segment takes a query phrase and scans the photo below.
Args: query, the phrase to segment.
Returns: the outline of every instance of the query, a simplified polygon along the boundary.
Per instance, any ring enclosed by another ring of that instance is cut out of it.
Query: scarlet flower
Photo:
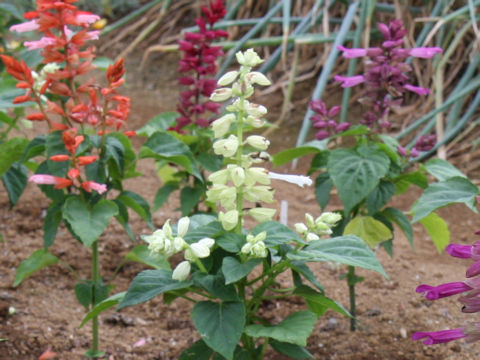
[[[73,184],[72,180],[58,177],[56,176],[45,174],[35,174],[37,175],[32,175],[28,180],[28,181],[33,182],[37,184],[48,185],[54,185],[55,190],[56,189],[62,189],[70,186]]]
[[[94,155],[90,155],[92,156],[81,156],[77,157],[78,164],[81,166],[84,166],[90,164],[94,162],[98,159],[98,156]]]
[[[86,181],[88,182],[83,182],[81,185],[84,190],[88,192],[92,192],[92,190],[98,191],[97,192],[98,194],[102,194],[107,191],[107,186],[104,184],[99,184],[93,181]]]
[[[61,162],[70,160],[70,156],[65,154],[61,154],[57,155],[54,155],[50,157],[50,161]]]
[[[30,114],[25,117],[29,120],[34,121],[40,121],[45,120],[45,115],[42,113],[32,113],[34,114]]]

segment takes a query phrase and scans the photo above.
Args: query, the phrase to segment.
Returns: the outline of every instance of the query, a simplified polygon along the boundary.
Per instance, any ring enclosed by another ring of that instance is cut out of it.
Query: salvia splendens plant
[[[115,295],[120,308],[146,301],[159,294],[169,303],[179,296],[194,303],[192,314],[193,322],[201,338],[181,355],[182,359],[210,358],[216,353],[227,359],[262,359],[269,344],[276,351],[289,356],[294,353],[305,358],[312,356],[304,347],[317,319],[329,307],[347,316],[348,313],[343,307],[327,297],[306,262],[335,261],[347,264],[355,264],[385,274],[374,255],[357,236],[349,236],[326,239],[341,219],[340,214],[324,213],[316,218],[307,214],[304,223],[294,225],[298,233],[272,219],[276,212],[275,208],[263,205],[274,203],[274,192],[270,186],[272,180],[282,180],[302,186],[312,184],[307,176],[277,174],[266,170],[261,164],[271,158],[267,151],[270,142],[263,136],[245,134],[247,129],[258,129],[264,126],[267,109],[263,106],[250,101],[255,85],[266,86],[271,83],[266,76],[251,69],[262,62],[257,54],[251,49],[235,54],[241,69],[228,72],[218,80],[219,88],[212,93],[211,100],[217,102],[227,102],[226,113],[211,123],[215,141],[212,146],[215,154],[222,156],[224,166],[207,177],[211,181],[206,198],[218,208],[218,215],[200,214],[181,218],[174,227],[168,219],[162,228],[149,235],[143,236],[152,254],[168,257],[183,252],[183,258],[172,270],[147,270],[137,275],[125,295]],[[260,315],[264,300],[282,299],[297,294],[305,299],[309,309],[292,313],[279,324],[273,325]],[[283,289],[275,278],[288,270],[293,272],[293,285]],[[356,250],[346,257],[342,249],[346,246]],[[243,225],[254,222],[260,223],[249,230]],[[318,307],[315,301],[320,301],[325,306]],[[313,284],[314,288],[306,285],[305,280]]]

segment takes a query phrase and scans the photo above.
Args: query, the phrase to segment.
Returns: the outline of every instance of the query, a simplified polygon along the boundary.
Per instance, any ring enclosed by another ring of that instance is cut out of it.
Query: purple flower
[[[475,313],[480,311],[480,291],[478,288],[467,293],[466,295],[459,298],[458,301],[463,304],[462,311],[464,313]]]
[[[447,253],[453,257],[462,258],[471,258],[472,256],[472,250],[473,246],[471,245],[451,244],[449,244],[445,249]]]
[[[342,84],[341,86],[345,88],[352,87],[364,82],[366,78],[362,75],[358,75],[349,77],[344,77],[339,75],[335,75],[337,76],[334,76],[334,80],[338,82],[341,82]]]
[[[416,143],[414,148],[418,150],[419,151],[430,151],[435,146],[436,142],[436,135],[434,134],[429,134],[431,135],[426,135],[420,136]]]
[[[415,86],[410,84],[407,84],[402,87],[405,89],[415,93],[421,96],[424,95],[428,95],[430,92],[430,90],[425,88]]]
[[[463,338],[467,336],[464,332],[463,328],[458,328],[454,329],[432,332],[417,332],[412,335],[412,340],[417,340],[427,338],[422,342],[426,345],[430,345],[444,343]]]
[[[417,48],[414,48],[410,49],[409,54],[410,56],[427,59],[432,57],[436,54],[438,53],[442,53],[444,51],[439,47],[421,47]]]
[[[471,266],[470,265],[466,271],[466,277],[469,278],[473,277],[480,274],[480,261],[475,261]]]
[[[450,282],[452,283],[447,283],[436,286],[432,286],[424,284],[420,285],[416,288],[416,293],[424,293],[426,299],[430,300],[434,300],[455,295],[463,292],[468,291],[474,288],[466,284],[466,282]]]
[[[362,57],[367,55],[367,49],[359,48],[355,48],[349,49],[342,46],[338,46],[337,49],[343,52],[342,56],[345,58],[353,58]]]

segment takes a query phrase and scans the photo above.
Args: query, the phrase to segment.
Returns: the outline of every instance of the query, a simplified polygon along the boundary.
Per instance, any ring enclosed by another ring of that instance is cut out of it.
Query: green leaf
[[[453,177],[462,177],[466,178],[466,176],[459,170],[449,162],[442,159],[437,158],[427,161],[424,165],[425,169],[439,181],[447,180]]]
[[[387,155],[377,150],[365,147],[361,147],[357,149],[337,149],[331,152],[328,162],[328,171],[335,186],[337,187],[339,196],[343,203],[346,213],[350,212],[352,208],[362,201],[377,185],[379,181],[388,171],[390,161]]]
[[[122,301],[126,293],[127,292],[122,292],[115,294],[95,305],[90,312],[88,312],[86,316],[83,319],[80,325],[79,324],[79,328],[83,327],[89,320],[98,315],[106,310],[115,306]]]
[[[304,348],[294,344],[283,342],[276,341],[275,339],[270,339],[269,343],[274,350],[293,359],[310,359],[315,357]]]
[[[224,229],[219,221],[212,221],[210,223],[196,227],[197,228],[190,227],[188,232],[184,239],[187,242],[191,244],[200,240],[206,237],[214,238],[214,239],[224,233]]]
[[[384,209],[381,214],[388,218],[391,221],[398,225],[405,235],[413,248],[413,230],[409,220],[403,212],[397,209],[392,207],[387,207],[389,208]]]
[[[180,208],[182,216],[186,216],[190,214],[193,210],[200,200],[203,194],[203,189],[200,187],[184,187],[180,193]]]
[[[150,208],[148,202],[144,198],[137,194],[133,192],[129,191],[123,191],[117,198],[116,200],[121,201],[125,206],[129,207],[139,215],[142,219],[146,221],[149,226],[153,229],[154,227],[152,221],[152,217],[150,212]]]
[[[240,252],[242,247],[246,242],[246,237],[247,236],[228,232],[224,234],[223,234],[217,238],[216,239],[216,244],[226,251],[230,252],[231,253],[236,253]]]
[[[43,225],[44,237],[43,236],[44,242],[44,247],[46,248],[50,247],[53,243],[55,239],[57,232],[59,226],[62,220],[62,213],[63,203],[52,203],[49,207],[46,214]]]
[[[454,177],[447,180],[430,185],[424,192],[416,204],[414,204],[412,208],[413,216],[412,222],[415,223],[437,209],[453,203],[463,203],[475,212],[477,212],[475,205],[476,204],[475,197],[478,193],[478,188],[467,179],[462,177]]]
[[[30,255],[27,259],[22,261],[18,267],[16,273],[13,285],[16,288],[22,281],[35,272],[47,266],[55,264],[60,260],[45,249],[39,249]]]
[[[251,259],[244,263],[240,263],[236,258],[232,257],[224,257],[222,264],[222,272],[225,277],[225,283],[230,284],[235,282],[241,279],[249,274],[257,265],[261,264],[262,260],[260,259]]]
[[[446,247],[450,241],[450,233],[448,227],[446,223],[440,216],[433,212],[428,215],[422,218],[420,222],[424,227],[431,238],[438,252],[441,253]]]
[[[224,301],[238,301],[239,299],[235,287],[232,285],[226,285],[225,278],[220,274],[214,275],[206,274],[199,272],[195,272],[192,277],[192,280],[196,286],[204,288],[204,289],[215,297]]]
[[[204,341],[200,339],[187,349],[180,354],[179,360],[210,360],[212,355],[213,355],[214,351],[208,347],[208,346]]]
[[[189,281],[180,282],[176,280],[172,279],[172,271],[162,269],[158,270],[144,270],[135,277],[130,285],[125,297],[118,306],[119,309],[147,301],[158,295],[168,291],[178,290],[190,287],[193,283]]]
[[[177,183],[166,183],[165,185],[158,190],[155,196],[153,206],[154,211],[155,211],[159,210],[168,199],[171,193],[179,188]]]
[[[101,200],[90,209],[87,204],[82,201],[79,197],[69,197],[65,203],[63,211],[63,218],[71,225],[72,229],[86,247],[90,247],[100,236],[109,224],[111,218],[118,213],[118,207],[113,201],[105,200]]]
[[[311,311],[299,311],[288,316],[281,322],[274,326],[250,325],[245,327],[245,332],[248,336],[255,337],[262,337],[271,338],[283,342],[295,344],[301,346],[306,346],[307,339],[311,333],[317,320],[317,316]]]
[[[5,172],[1,178],[8,195],[11,208],[17,203],[27,184],[28,176],[27,169],[23,164],[19,163],[14,163],[7,172]]]
[[[88,310],[90,306],[92,298],[92,289],[93,291],[92,283],[83,281],[76,284],[75,283],[74,290],[77,299],[79,303],[85,307],[87,311]]]
[[[376,257],[374,253],[370,250],[362,239],[354,235],[346,235],[323,240],[318,240],[310,242],[304,249],[300,250],[295,254],[291,253],[286,256],[292,260],[296,260],[310,262],[315,262],[332,261],[376,271],[388,278],[383,268]]]
[[[389,228],[381,222],[377,220],[370,216],[356,216],[347,224],[344,230],[344,235],[355,235],[362,239],[372,248],[381,242],[391,239],[393,235]]]
[[[30,141],[30,142],[25,149],[23,156],[21,161],[24,162],[32,158],[41,154],[45,151],[46,138],[45,134],[37,137]]]
[[[202,301],[195,304],[192,311],[192,316],[195,327],[200,334],[203,340],[209,347],[229,360],[233,360],[234,351],[239,341],[244,329],[246,318],[245,309],[242,302],[218,302]]]
[[[12,138],[0,144],[0,154],[3,154],[0,158],[0,177],[6,173],[13,163],[20,160],[29,142],[27,139],[23,138],[15,137],[17,138]]]
[[[324,288],[323,287],[318,281],[315,275],[312,271],[308,266],[308,265],[300,261],[291,261],[289,264],[290,268],[295,271],[301,274],[302,275],[309,281],[318,289],[322,292],[324,292]]]
[[[315,195],[318,202],[322,210],[326,207],[330,199],[330,193],[333,186],[333,183],[328,173],[324,172],[319,174],[315,181]]]
[[[14,5],[7,3],[0,3],[0,10],[11,15],[22,22],[24,21],[23,15]]]
[[[115,217],[117,220],[124,228],[131,240],[135,242],[137,240],[130,227],[129,222],[129,216],[127,207],[121,202],[115,199],[114,201],[118,208],[118,213]]]
[[[69,155],[64,145],[62,138],[62,131],[55,131],[47,135],[45,144],[46,148],[46,155],[47,159],[54,155],[65,154]],[[68,169],[69,165],[69,161],[57,162],[49,160],[46,161],[49,173],[50,174],[56,176],[62,177],[66,176]]]
[[[380,210],[383,206],[387,204],[390,199],[391,199],[395,192],[395,187],[392,182],[384,181],[380,181],[378,185],[373,190],[373,191],[368,194],[366,201],[367,208],[370,215],[373,215]]]
[[[267,247],[274,247],[278,245],[290,243],[292,242],[305,243],[299,236],[297,233],[288,227],[276,221],[268,221],[255,226],[252,230],[252,234],[256,235],[264,231],[267,233],[267,238],[263,241]]]
[[[152,254],[148,248],[148,246],[144,244],[141,244],[134,247],[130,252],[125,255],[124,260],[125,262],[130,261],[141,263],[151,267],[160,270],[160,269],[171,270],[170,265],[167,258],[159,254]]]
[[[308,286],[303,285],[295,288],[294,294],[298,295],[302,297],[307,301],[308,309],[314,313],[319,317],[323,315],[329,308],[347,317],[351,317],[350,313],[341,305],[335,301],[326,296],[322,294],[317,292]]]
[[[208,171],[213,172],[220,170],[222,168],[223,160],[221,156],[205,153],[201,153],[197,158],[198,162],[200,163],[202,167]]]
[[[326,149],[327,141],[321,141],[315,140],[310,142],[304,144],[304,145],[289,149],[281,151],[273,157],[273,166],[279,166],[285,164],[291,161],[296,158],[310,154],[314,153],[318,153]]]
[[[166,131],[175,121],[179,117],[179,113],[175,112],[164,112],[154,116],[154,117],[149,120],[146,124],[136,131],[137,135],[144,136],[151,137],[155,132],[162,131]]]

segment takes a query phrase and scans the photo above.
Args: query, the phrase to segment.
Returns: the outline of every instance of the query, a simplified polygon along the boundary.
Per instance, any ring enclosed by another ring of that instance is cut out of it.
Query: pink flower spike
[[[363,57],[367,55],[367,50],[362,48],[355,48],[349,49],[342,46],[338,46],[337,49],[343,52],[343,55],[341,55],[345,58],[352,58]]]
[[[389,28],[386,24],[382,23],[378,23],[377,25],[380,31],[386,40],[389,40],[390,38],[390,32]]]
[[[410,56],[427,59],[432,58],[435,54],[442,53],[443,49],[439,47],[420,47],[418,48],[414,48],[410,49],[409,54]]]
[[[77,23],[86,24],[90,24],[94,23],[99,20],[100,20],[100,17],[97,15],[88,12],[84,12],[81,11],[77,12],[76,19],[79,22]]]
[[[334,76],[334,80],[343,83],[340,85],[344,88],[347,88],[352,87],[364,82],[365,80],[364,76],[363,75],[359,75],[348,77],[344,77],[339,75],[335,75],[337,76]]]
[[[28,181],[33,182],[37,184],[48,185],[53,185],[57,184],[57,180],[55,176],[51,175],[43,174],[35,174],[37,175],[32,175],[28,180]]]
[[[81,185],[84,190],[88,192],[90,192],[93,190],[97,191],[98,194],[102,194],[107,191],[107,186],[104,184],[99,184],[93,181],[86,181],[88,182],[83,182]]]
[[[32,20],[27,22],[14,25],[9,28],[9,30],[13,32],[14,31],[18,33],[20,33],[32,31],[37,30],[39,27],[39,25],[36,20]]]
[[[423,343],[426,345],[430,345],[449,342],[455,340],[463,338],[467,336],[464,332],[462,328],[455,328],[457,329],[452,329],[440,331],[432,332],[417,332],[412,335],[412,340],[417,340],[421,339],[426,338]]]
[[[100,31],[90,31],[86,33],[85,40],[98,40],[99,38]]]
[[[446,297],[455,295],[467,291],[474,289],[464,282],[450,282],[452,283],[447,283],[436,286],[436,287],[424,284],[418,286],[416,290],[417,293],[424,293],[426,299],[430,300],[434,300]]]
[[[29,50],[42,49],[48,46],[54,45],[56,43],[56,39],[51,37],[43,37],[40,40],[36,41],[30,41],[24,42],[24,46],[28,48]]]
[[[430,90],[425,88],[415,86],[408,84],[407,84],[403,86],[405,89],[415,93],[421,96],[424,95],[428,95],[430,92]]]
[[[462,258],[471,258],[472,256],[472,245],[451,244],[449,244],[445,249],[447,253],[453,257]]]

